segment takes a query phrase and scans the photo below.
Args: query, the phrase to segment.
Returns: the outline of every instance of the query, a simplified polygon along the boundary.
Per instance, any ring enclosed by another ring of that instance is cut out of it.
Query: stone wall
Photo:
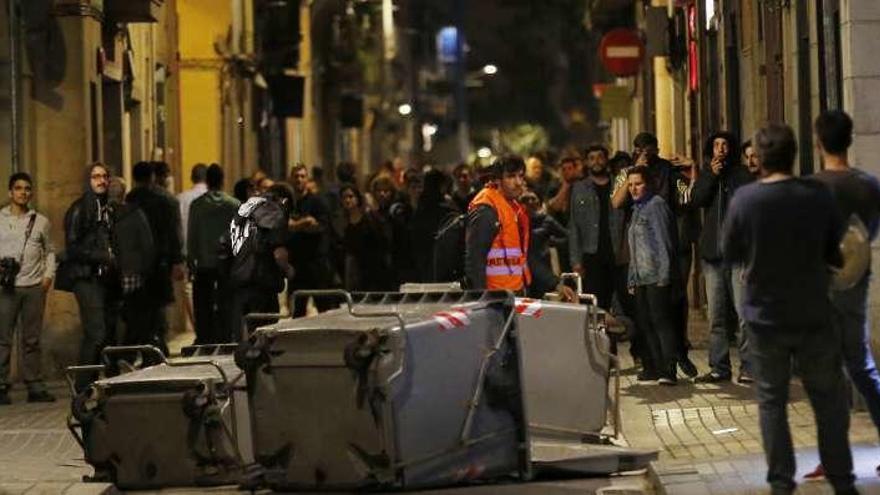
[[[854,141],[850,158],[855,165],[875,175],[880,176],[880,59],[877,55],[880,50],[880,2],[860,0],[841,0],[843,92],[844,106],[854,119]],[[870,307],[869,314],[873,322],[880,322],[880,286],[876,281],[871,284]],[[873,273],[880,274],[880,243],[874,242]],[[871,333],[874,349],[880,348],[880,328],[873,324]]]

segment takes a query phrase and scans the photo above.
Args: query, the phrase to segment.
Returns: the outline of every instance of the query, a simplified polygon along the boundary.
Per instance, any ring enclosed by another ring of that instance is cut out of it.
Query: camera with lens
[[[9,257],[0,258],[0,287],[6,290],[13,290],[15,287],[16,278],[21,269],[21,265],[15,258]]]

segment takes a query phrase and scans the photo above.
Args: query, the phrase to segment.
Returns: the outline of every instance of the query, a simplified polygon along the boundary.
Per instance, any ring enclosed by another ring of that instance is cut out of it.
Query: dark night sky
[[[499,67],[499,74],[486,80],[486,87],[469,91],[471,126],[478,134],[481,127],[485,128],[525,122],[542,124],[550,133],[555,144],[562,145],[570,138],[565,124],[569,110],[576,108],[589,112],[592,104],[591,91],[591,77],[592,51],[589,32],[583,27],[584,0],[482,0],[465,2],[465,32],[469,48],[468,69],[477,70],[491,62]],[[454,23],[453,1],[413,0],[422,41],[420,53],[433,55],[434,35],[441,26]]]

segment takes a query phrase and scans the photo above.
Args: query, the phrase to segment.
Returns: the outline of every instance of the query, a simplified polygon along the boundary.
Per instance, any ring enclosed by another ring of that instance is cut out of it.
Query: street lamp
[[[497,74],[498,70],[497,66],[493,64],[487,64],[482,68],[482,72],[486,75],[493,75]]]
[[[398,110],[399,114],[403,116],[407,116],[411,114],[412,112],[412,105],[408,104],[409,103],[405,103],[400,105],[399,104]]]
[[[490,148],[486,147],[480,147],[477,152],[477,156],[482,159],[486,159],[491,157],[492,155],[492,151]]]

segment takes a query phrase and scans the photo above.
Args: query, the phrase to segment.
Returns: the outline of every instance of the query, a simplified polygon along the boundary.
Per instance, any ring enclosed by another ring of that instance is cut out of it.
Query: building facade
[[[876,159],[880,150],[880,61],[876,54],[880,48],[880,2],[865,0],[650,0],[640,1],[602,0],[593,3],[592,14],[600,21],[615,12],[623,14],[625,24],[641,32],[649,53],[636,77],[616,80],[606,77],[605,82],[625,87],[633,93],[628,114],[608,121],[609,139],[617,149],[630,150],[632,136],[643,129],[657,133],[662,156],[689,155],[699,162],[703,142],[709,133],[727,129],[746,139],[767,121],[784,122],[793,128],[800,143],[796,171],[805,176],[822,168],[812,136],[812,122],[823,109],[841,108],[853,116],[855,137],[849,158],[857,167],[880,176],[880,164]],[[880,287],[872,285],[871,316],[880,318]],[[596,26],[600,32],[613,26],[607,22]],[[875,272],[880,266],[880,255],[874,255]],[[872,337],[880,345],[880,330]]]
[[[171,166],[175,191],[189,189],[191,168],[197,163],[220,163],[226,171],[230,190],[234,181],[262,169],[276,179],[284,179],[292,163],[322,166],[331,179],[335,163],[345,160],[361,164],[363,176],[384,158],[398,155],[403,131],[395,108],[401,91],[395,83],[406,72],[407,32],[396,29],[401,20],[394,12],[406,12],[406,2],[384,2],[272,0],[0,0],[0,157],[0,175],[28,171],[36,182],[35,206],[49,217],[58,249],[64,246],[63,217],[68,206],[84,191],[86,166],[101,161],[130,184],[132,164],[142,160],[164,160]],[[53,291],[48,300],[45,347],[48,362],[57,369],[74,362],[80,334],[78,310],[71,294]],[[186,327],[179,310],[172,319],[174,329]]]

